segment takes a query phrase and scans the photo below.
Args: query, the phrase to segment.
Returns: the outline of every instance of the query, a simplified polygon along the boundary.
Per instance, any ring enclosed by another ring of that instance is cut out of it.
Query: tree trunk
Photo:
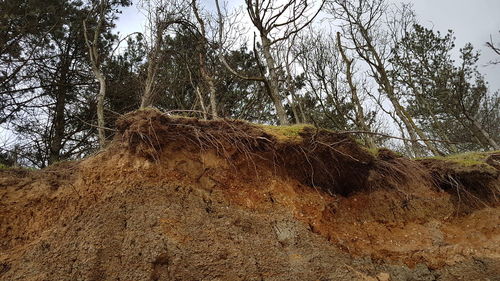
[[[210,100],[212,116],[213,119],[217,119],[219,117],[218,115],[216,97],[216,90],[214,85],[213,80],[210,79],[208,82],[209,83],[210,95]]]
[[[211,110],[212,119],[217,119],[218,117],[216,98],[216,91],[214,83],[214,79],[212,75],[208,71],[206,66],[207,56],[207,40],[205,27],[205,23],[203,19],[199,13],[196,0],[192,0],[191,5],[195,16],[200,26],[200,30],[201,36],[199,39],[199,56],[200,72],[203,79],[208,89],[209,94],[210,94],[209,98]]]
[[[442,126],[433,111],[432,108],[426,99],[421,97],[421,96],[416,89],[414,89],[417,100],[421,106],[423,106],[427,113],[431,118],[433,123],[432,124],[436,129],[438,135],[442,140],[446,141],[444,144],[445,148],[446,148],[453,153],[458,153],[458,149],[456,145],[455,144],[451,142]]]
[[[143,94],[141,98],[141,101],[140,108],[145,108],[150,106],[153,104],[154,90],[154,84],[156,77],[156,64],[155,60],[157,59],[156,56],[150,56],[149,62],[147,70],[147,75]]]
[[[99,36],[104,20],[105,6],[105,2],[101,0],[100,5],[100,15],[97,27],[95,28],[94,33],[93,41],[91,43],[88,37],[87,32],[86,20],[83,21],[84,35],[85,42],[87,46],[93,74],[99,83],[99,92],[97,96],[97,116],[99,145],[101,149],[105,146],[106,138],[104,128],[105,128],[104,111],[104,102],[106,91],[106,82],[105,77],[100,68],[101,63],[99,57],[99,50],[98,46]]]
[[[395,110],[396,114],[403,123],[408,133],[411,140],[412,145],[412,149],[416,157],[425,156],[424,150],[423,152],[421,146],[418,141],[418,138],[413,121],[409,116],[409,115],[399,102],[399,101],[395,96],[392,90],[388,91],[386,87],[385,89],[389,99]],[[392,86],[389,85],[389,89],[392,89]],[[437,155],[437,153],[434,154]],[[426,137],[422,138],[423,139]]]
[[[291,101],[289,98],[288,101],[291,106],[291,107],[294,117],[296,125],[301,123],[300,117],[298,113],[296,101],[295,91],[295,87],[293,86],[293,82],[291,78],[291,76],[288,69],[289,68],[287,65],[287,73],[288,71],[286,82],[287,80],[287,84],[288,92],[289,92],[291,96]]]
[[[423,152],[420,148],[420,145],[417,140],[417,136],[422,139],[425,144],[430,151],[435,155],[439,155],[441,154],[437,149],[431,142],[426,140],[427,138],[423,132],[423,131],[418,128],[414,122],[413,119],[400,103],[394,91],[394,89],[391,83],[383,66],[383,63],[371,44],[368,44],[372,51],[373,55],[374,55],[378,65],[377,70],[379,74],[382,83],[381,86],[385,91],[395,110],[396,115],[401,119],[405,126],[408,132],[413,144],[416,156],[425,156]]]
[[[401,119],[412,141],[415,153],[418,156],[424,156],[423,150],[421,151],[417,136],[421,138],[428,149],[435,155],[439,155],[441,154],[431,142],[426,140],[427,138],[421,129],[419,129],[414,122],[411,116],[400,103],[398,98],[396,96],[393,86],[389,79],[383,62],[372,43],[372,38],[368,32],[362,25],[358,24],[362,36],[365,41],[366,46],[361,47],[357,45],[357,50],[361,57],[367,61],[367,63],[375,67],[377,76],[378,76],[377,81],[381,87],[386,93],[395,110],[396,115]],[[372,55],[375,61],[371,61],[366,55],[362,53],[360,48],[366,48],[368,52]]]
[[[65,133],[65,118],[66,92],[65,87],[66,89],[67,72],[69,63],[63,61],[63,66],[61,70],[61,74],[58,85],[56,91],[56,99],[54,112],[53,125],[53,132],[50,144],[50,152],[48,162],[49,165],[54,163],[60,160],[60,152],[62,148],[62,143]]]
[[[55,113],[54,117],[53,122],[54,129],[51,141],[49,159],[48,164],[50,165],[60,160],[60,151],[62,147],[62,140],[64,136],[64,129],[65,123],[64,118],[65,96],[63,95],[58,97],[56,100],[56,105],[54,113]]]
[[[195,88],[198,98],[200,102],[200,105],[202,109],[203,119],[206,120],[207,120],[207,111],[204,102],[203,97],[200,91],[198,86],[195,86]]]
[[[155,86],[157,71],[157,65],[161,58],[161,47],[163,43],[163,34],[166,28],[165,23],[157,22],[156,25],[156,30],[154,40],[155,40],[154,45],[148,54],[148,62],[147,73],[144,90],[141,100],[140,108],[145,108],[153,105],[156,94],[155,90]]]
[[[98,130],[99,144],[100,148],[104,148],[104,147],[106,143],[105,126],[104,111],[104,103],[106,91],[106,81],[104,76],[98,69],[94,69],[94,73],[99,83],[100,88],[99,89],[99,93],[97,97],[97,112]]]
[[[267,67],[269,72],[269,77],[268,81],[269,89],[269,93],[270,97],[274,104],[279,122],[280,125],[288,125],[289,123],[286,113],[283,106],[279,91],[279,78],[276,72],[275,61],[271,53],[271,42],[266,36],[262,35],[261,36],[263,53],[265,58]]]
[[[93,74],[99,83],[99,92],[97,96],[97,116],[99,145],[101,149],[105,146],[106,138],[104,128],[105,128],[104,111],[104,102],[106,91],[106,81],[105,77],[100,68],[101,66],[101,62],[99,58],[99,37],[103,23],[104,23],[106,2],[101,0],[100,5],[100,11],[99,20],[97,26],[94,30],[94,36],[92,42],[88,39],[87,31],[86,20],[83,21],[84,35],[85,42],[87,46]]]
[[[286,77],[287,89],[290,94],[291,98],[291,102],[290,103],[296,124],[304,123],[306,122],[302,108],[302,107],[296,96],[296,88],[293,80],[292,73],[290,69],[290,65],[288,61],[288,56],[285,63],[286,69],[286,73],[287,71]],[[299,114],[300,111],[300,116]]]
[[[366,131],[371,131],[369,127],[366,123],[364,116],[364,111],[361,103],[357,93],[357,89],[352,79],[352,60],[349,59],[345,53],[342,47],[340,39],[340,34],[341,33],[337,32],[337,44],[341,55],[343,60],[346,65],[346,75],[348,84],[350,89],[352,102],[355,106],[356,120],[356,124],[359,129]],[[371,148],[375,148],[375,144],[372,137],[369,135],[365,135],[364,137],[366,145]]]
[[[471,121],[473,125],[484,139],[485,139],[494,150],[500,150],[500,147],[492,137],[484,130],[479,122],[474,118],[466,114],[468,120],[469,119]],[[474,132],[474,130],[470,130],[473,132]]]
[[[206,65],[206,59],[205,50],[202,50],[199,55],[200,70],[201,74],[202,77],[208,89],[209,95],[210,107],[211,111],[212,119],[217,119],[218,117],[216,98],[216,91],[213,77],[211,76],[207,70]]]
[[[298,106],[301,117],[301,122],[305,124],[306,123],[308,122],[308,119],[307,119],[303,109],[302,103],[299,100],[298,102]]]

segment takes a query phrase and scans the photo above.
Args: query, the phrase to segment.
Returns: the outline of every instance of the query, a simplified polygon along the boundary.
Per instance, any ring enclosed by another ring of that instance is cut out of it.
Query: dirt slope
[[[206,121],[168,117],[152,109],[129,114],[119,121],[120,132],[107,150],[80,162],[61,163],[40,171],[6,170],[0,172],[0,280],[500,280],[500,248],[499,169],[492,165],[471,165],[465,169],[454,167],[444,160],[409,161],[383,149],[375,155],[362,148],[347,136],[303,126],[293,134],[274,128],[264,128],[237,121]]]

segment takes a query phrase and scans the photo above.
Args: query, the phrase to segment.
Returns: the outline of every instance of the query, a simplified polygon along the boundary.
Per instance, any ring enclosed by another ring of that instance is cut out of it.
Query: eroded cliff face
[[[307,127],[292,136],[284,136],[247,123],[227,120],[209,121],[168,117],[156,111],[146,110],[127,115],[119,123],[120,132],[108,149],[82,161],[61,163],[40,171],[6,170],[0,172],[0,280],[477,280],[500,280],[500,246],[499,171],[492,166],[471,167],[469,172],[477,176],[462,178],[440,168],[449,166],[437,160],[410,161],[383,149],[374,155],[361,148],[350,137]]]

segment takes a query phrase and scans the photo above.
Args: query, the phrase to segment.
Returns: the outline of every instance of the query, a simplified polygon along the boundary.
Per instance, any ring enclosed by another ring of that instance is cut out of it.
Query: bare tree
[[[200,12],[198,7],[197,0],[192,0],[191,4],[192,10],[196,19],[198,23],[199,43],[198,45],[199,49],[199,62],[200,72],[201,76],[205,83],[209,93],[210,106],[211,110],[211,114],[213,118],[218,118],[216,95],[215,79],[208,69],[207,66],[207,54],[210,43],[207,35],[206,24],[204,19]],[[200,99],[202,98],[200,94]]]
[[[486,42],[486,46],[490,49],[496,54],[499,56],[500,56],[500,44],[495,44],[493,41],[492,37],[490,35],[490,41]],[[498,60],[491,61],[491,64],[500,64],[500,59]]]
[[[342,75],[342,62],[336,49],[329,36],[324,34],[324,31],[315,31],[311,28],[306,35],[302,36],[295,46],[294,51],[298,57],[298,61],[303,72],[307,91],[312,94],[314,100],[317,102],[322,114],[328,119],[329,127],[339,130],[349,130],[348,125],[351,116],[347,110],[346,103],[346,96],[341,77]]]
[[[337,32],[336,36],[337,42],[337,46],[345,65],[345,71],[346,79],[350,89],[351,96],[351,100],[354,105],[356,117],[355,120],[356,126],[361,130],[370,131],[370,129],[366,122],[365,117],[364,110],[358,95],[358,91],[353,78],[353,74],[352,70],[353,64],[353,59],[349,59],[342,45],[341,41],[340,32]],[[365,135],[364,137],[366,145],[369,147],[375,147],[374,141],[370,135]]]
[[[321,1],[320,7],[316,10],[312,11],[311,1],[305,0],[289,0],[281,4],[276,0],[263,1],[257,0],[245,0],[247,12],[253,25],[258,31],[261,43],[261,48],[266,64],[268,75],[266,79],[268,85],[270,97],[274,104],[279,121],[281,125],[287,125],[289,122],[282,102],[282,98],[280,94],[278,67],[273,50],[274,46],[280,42],[288,39],[302,30],[310,24],[319,13],[325,1]]]
[[[280,61],[283,66],[280,74],[285,77],[281,79],[285,83],[284,89],[286,92],[286,99],[292,111],[295,123],[307,123],[307,119],[301,101],[301,96],[298,94],[299,90],[296,81],[297,75],[301,70],[300,68],[299,57],[303,55],[301,48],[297,48],[299,42],[301,38],[298,37],[298,34],[294,34],[287,40],[283,42],[285,44],[280,44],[276,51],[276,57],[278,61]]]
[[[98,18],[96,27],[94,29],[92,40],[89,40],[87,24],[87,19],[83,21],[84,35],[85,42],[87,46],[90,61],[93,74],[99,83],[99,92],[97,96],[97,116],[99,145],[102,149],[105,145],[106,139],[105,134],[104,105],[104,101],[106,93],[106,79],[101,69],[102,58],[100,58],[99,49],[99,39],[105,19],[105,14],[107,3],[105,0],[101,0],[95,8],[98,10]]]
[[[404,33],[406,28],[411,27],[411,17],[408,18],[409,14],[404,12],[399,15],[399,19],[394,16],[387,13],[388,8],[384,0],[349,1],[343,0],[334,0],[329,10],[344,22],[342,26],[344,34],[351,43],[353,47],[359,56],[369,67],[373,77],[392,105],[396,115],[403,123],[412,143],[414,154],[420,156],[426,154],[422,150],[418,139],[424,140],[425,146],[435,155],[441,154],[432,142],[430,142],[423,131],[418,127],[409,113],[401,103],[400,96],[394,86],[388,73],[388,57],[392,48],[391,41],[398,41],[397,32]],[[390,17],[386,22],[388,30],[384,30],[380,27],[380,23],[384,21],[384,17]]]
[[[182,24],[191,25],[187,18],[190,8],[190,3],[186,0],[142,0],[141,4],[141,8],[144,12],[146,16],[146,37],[148,49],[147,60],[148,60],[147,67],[146,78],[144,84],[144,90],[142,94],[140,107],[143,108],[153,105],[158,94],[156,87],[156,81],[158,69],[158,65],[162,58],[162,50],[164,39],[169,28],[177,24]]]

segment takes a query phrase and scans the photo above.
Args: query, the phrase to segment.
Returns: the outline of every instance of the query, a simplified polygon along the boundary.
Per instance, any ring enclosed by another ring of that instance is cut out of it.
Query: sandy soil
[[[109,149],[82,161],[61,163],[40,171],[14,170],[0,170],[0,280],[500,280],[500,208],[497,204],[469,207],[466,212],[460,209],[466,202],[458,202],[456,196],[439,188],[425,167],[412,161],[390,157],[384,163],[359,170],[362,186],[353,186],[351,193],[335,192],[307,183],[302,176],[293,177],[293,171],[272,167],[266,159],[256,158],[250,161],[235,150],[229,159],[216,149],[197,149],[185,143],[171,142],[162,146],[153,160],[142,157],[122,144],[113,144]],[[409,177],[400,178],[373,171],[379,165],[408,168]],[[356,171],[349,171],[348,176],[355,176]]]

